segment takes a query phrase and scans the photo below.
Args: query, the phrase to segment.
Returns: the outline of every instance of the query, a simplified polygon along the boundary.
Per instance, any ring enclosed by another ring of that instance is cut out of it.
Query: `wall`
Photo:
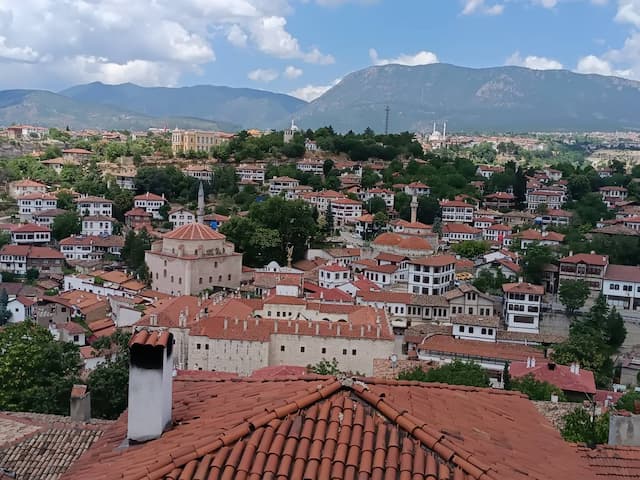
[[[640,415],[627,414],[621,415],[613,414],[610,418],[608,445],[640,446]]]
[[[397,364],[396,368],[392,368],[391,361],[387,358],[375,358],[373,361],[373,376],[377,378],[392,379],[396,379],[401,372],[408,370],[412,370],[419,367],[425,370],[430,367],[428,363],[422,361],[401,359],[397,360]]]
[[[188,369],[197,370],[233,372],[245,376],[250,375],[253,371],[268,365],[269,353],[268,343],[255,341],[212,339],[202,336],[191,336],[188,341]]]

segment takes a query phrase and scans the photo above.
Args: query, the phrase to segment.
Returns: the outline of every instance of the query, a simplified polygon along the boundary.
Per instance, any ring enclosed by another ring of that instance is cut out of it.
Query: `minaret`
[[[447,124],[445,120],[443,128],[443,143],[446,139],[446,128]]]
[[[433,125],[433,132],[431,133],[435,134],[436,132],[436,123],[434,120]]]
[[[202,181],[200,181],[198,193],[198,200],[197,219],[197,223],[203,224],[204,222],[205,199],[203,185]]]
[[[411,212],[411,223],[415,223],[417,220],[417,215],[418,203],[417,196],[413,194],[412,199],[410,204]]]

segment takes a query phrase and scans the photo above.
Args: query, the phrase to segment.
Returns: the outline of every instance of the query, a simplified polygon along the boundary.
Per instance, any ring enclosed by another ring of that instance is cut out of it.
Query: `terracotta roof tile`
[[[198,223],[192,223],[177,228],[166,234],[164,238],[175,240],[199,241],[206,240],[224,240],[226,237],[222,234],[217,232],[208,226]]]
[[[460,340],[447,335],[434,335],[425,339],[418,347],[418,349],[426,352],[437,352],[449,354],[454,356],[480,358],[488,358],[513,361],[526,361],[526,357],[535,357],[537,361],[544,361],[544,357],[543,352],[534,348],[522,345],[502,343],[498,343],[470,340]]]
[[[577,445],[577,451],[585,465],[601,479],[617,479],[624,480],[640,478],[640,447],[602,445],[598,445],[594,448],[590,448],[584,445]]]

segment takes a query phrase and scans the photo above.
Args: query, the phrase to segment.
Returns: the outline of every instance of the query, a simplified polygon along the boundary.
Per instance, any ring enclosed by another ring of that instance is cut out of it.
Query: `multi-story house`
[[[442,237],[445,242],[450,243],[457,243],[462,241],[481,240],[482,238],[482,230],[473,227],[467,224],[447,223],[442,226]]]
[[[32,269],[37,269],[40,273],[40,277],[46,277],[52,274],[62,274],[64,263],[64,256],[60,251],[47,247],[20,245],[5,245],[0,251],[0,270],[22,275],[26,274],[27,270]]]
[[[280,177],[273,177],[269,182],[269,194],[272,196],[276,196],[283,192],[287,193],[286,192],[295,188],[299,186],[300,184],[299,180],[285,176]]]
[[[136,174],[132,172],[114,172],[113,176],[117,185],[121,188],[125,190],[131,190],[129,191],[135,190],[135,180]]]
[[[325,215],[332,201],[339,199],[347,198],[345,195],[339,192],[331,190],[324,190],[316,192],[311,192],[302,194],[302,199],[307,203],[316,208],[321,215]]]
[[[152,215],[153,219],[163,219],[160,213],[160,209],[166,202],[164,194],[161,196],[148,192],[147,193],[140,195],[134,197],[134,208],[141,208],[145,210]]]
[[[422,236],[429,235],[433,234],[431,226],[420,222],[412,222],[401,219],[390,222],[394,233],[399,233],[409,235],[417,235]]]
[[[484,207],[489,208],[500,210],[510,210],[514,208],[516,199],[512,193],[504,192],[498,192],[491,194],[484,196]]]
[[[358,201],[347,198],[342,198],[331,201],[330,206],[334,221],[335,227],[340,227],[352,221],[357,218],[362,216],[362,203]]]
[[[557,182],[561,180],[563,175],[561,171],[559,170],[548,167],[545,167],[543,170],[548,179],[552,181],[553,182]]]
[[[431,191],[429,186],[424,184],[421,182],[412,182],[404,187],[404,191],[407,195],[412,196],[418,196],[430,195]]]
[[[539,216],[541,220],[543,225],[568,226],[573,216],[573,212],[568,211],[560,209],[549,209],[543,214]]]
[[[152,221],[153,215],[145,209],[139,207],[128,211],[125,214],[125,224],[130,228],[135,230],[139,230],[143,228],[150,230],[152,226]]]
[[[489,227],[495,223],[495,219],[488,217],[475,216],[474,221],[472,226],[477,229],[483,230]]]
[[[472,224],[474,219],[474,206],[461,201],[456,200],[450,201],[451,200],[440,201],[442,213],[442,222],[447,223],[465,223]]]
[[[46,227],[51,228],[56,217],[67,213],[67,210],[55,208],[51,208],[53,209],[43,210],[33,214],[32,217],[32,222],[37,225]]]
[[[111,217],[102,215],[90,215],[82,217],[81,222],[81,228],[82,226],[81,234],[87,236],[111,236],[113,233],[113,228],[115,221],[115,219]]]
[[[47,185],[28,179],[18,180],[9,183],[9,193],[10,197],[16,199],[23,196],[36,193],[41,194],[45,194],[47,191]]]
[[[94,153],[86,149],[78,148],[70,148],[62,150],[62,155],[64,159],[73,160],[83,163],[87,161]]]
[[[324,161],[320,160],[308,159],[304,159],[297,162],[296,165],[297,170],[307,173],[311,173],[317,175],[322,175],[324,172]]]
[[[640,216],[630,216],[632,217],[627,217],[622,219],[622,222],[624,226],[628,228],[633,230],[640,231]]]
[[[579,254],[573,255],[571,251],[570,255],[559,260],[559,284],[561,285],[563,281],[570,280],[584,280],[589,286],[592,295],[597,295],[602,291],[605,275],[610,258],[606,255],[595,254],[595,252],[588,254]]]
[[[90,236],[78,235],[69,237],[60,241],[60,249],[62,253],[67,260],[82,260],[89,261],[102,260],[107,254],[115,256],[119,256],[124,243],[123,237],[119,236]]]
[[[194,214],[185,208],[181,207],[176,209],[169,212],[169,221],[174,229],[186,225],[196,222],[196,218]]]
[[[368,280],[376,284],[379,288],[384,289],[390,288],[390,287],[399,282],[400,271],[400,266],[390,263],[382,264],[373,262],[375,263],[366,263],[362,268],[362,272]]]
[[[498,313],[495,303],[492,297],[481,292],[476,288],[469,284],[463,284],[443,294],[449,305],[451,319],[461,316],[470,316],[495,317]]]
[[[614,265],[607,265],[602,288],[602,293],[605,297],[609,305],[623,312],[638,312],[640,309],[640,266]]]
[[[516,283],[506,283],[502,287],[504,293],[503,302],[503,317],[506,323],[508,331],[539,333],[539,326],[541,317],[542,297],[544,293],[544,287],[540,285],[536,285],[520,281]]]
[[[210,152],[213,147],[229,142],[234,135],[221,132],[203,131],[196,131],[180,130],[176,128],[172,133],[172,150],[174,155],[185,154],[190,151],[199,152]]]
[[[513,241],[517,243],[520,249],[526,250],[528,246],[535,243],[556,248],[564,241],[565,235],[551,231],[542,231],[531,229],[519,232],[512,235]]]
[[[623,201],[627,198],[628,194],[628,190],[624,187],[616,186],[606,186],[599,189],[601,194],[603,202],[610,208],[614,207],[618,203]]]
[[[348,267],[333,263],[327,264],[318,267],[318,283],[320,287],[328,289],[336,288],[350,282],[350,270]]]
[[[186,175],[197,179],[204,182],[212,182],[214,175],[210,167],[206,165],[189,165],[181,170]]]
[[[456,258],[451,255],[439,255],[410,260],[409,267],[408,289],[409,293],[433,295],[441,295],[450,290],[454,287],[455,271],[455,266]]]
[[[504,238],[512,233],[512,228],[507,225],[501,224],[493,224],[483,230],[483,239],[487,240],[501,244],[503,243]]]
[[[372,188],[361,193],[361,199],[366,202],[370,200],[375,197],[378,197],[384,200],[387,210],[391,211],[394,207],[395,196],[393,192],[389,190],[380,188]]]
[[[51,230],[47,227],[40,226],[36,224],[22,224],[11,230],[11,243],[17,245],[38,245],[42,246],[47,245],[51,242]]]
[[[113,201],[105,198],[94,196],[85,196],[77,199],[76,201],[78,213],[82,216],[98,216],[113,217]]]
[[[57,199],[55,196],[40,192],[36,192],[23,195],[17,198],[18,213],[21,221],[26,222],[31,221],[34,215],[42,211],[54,209],[57,207]]]
[[[238,176],[241,183],[246,183],[253,182],[262,185],[265,180],[265,165],[249,164],[241,164],[236,167],[236,175]]]
[[[549,209],[560,209],[566,200],[566,193],[561,190],[539,189],[534,189],[526,194],[527,208],[529,212],[536,212],[539,206],[544,205]]]
[[[487,179],[490,179],[494,173],[503,173],[505,169],[501,166],[479,165],[476,171],[476,175],[481,176]]]

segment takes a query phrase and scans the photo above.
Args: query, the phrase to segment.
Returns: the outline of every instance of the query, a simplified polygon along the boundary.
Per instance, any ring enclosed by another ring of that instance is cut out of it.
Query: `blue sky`
[[[312,99],[351,71],[382,63],[426,64],[437,61],[473,67],[513,64],[539,69],[562,68],[585,73],[612,74],[640,80],[640,0],[171,0],[24,0],[17,2],[0,0],[0,88],[63,88],[74,84],[100,80],[106,83],[134,82],[139,84],[173,86],[203,84],[242,86],[291,93],[306,99]]]

